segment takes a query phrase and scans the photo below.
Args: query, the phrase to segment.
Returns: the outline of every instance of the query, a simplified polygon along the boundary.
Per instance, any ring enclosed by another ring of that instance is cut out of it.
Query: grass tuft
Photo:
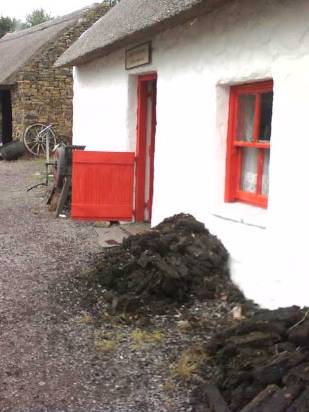
[[[90,313],[85,312],[80,316],[76,319],[76,320],[78,324],[85,325],[93,323],[93,319]]]
[[[131,332],[131,338],[133,342],[133,347],[136,349],[140,349],[148,345],[155,344],[162,342],[163,336],[162,332],[157,330],[152,332],[145,331],[140,329],[136,329]]]
[[[183,351],[181,355],[179,360],[172,367],[172,375],[181,379],[187,382],[191,380],[192,378],[198,371],[207,357],[207,356],[203,349],[201,345],[194,345]]]
[[[95,347],[95,348],[98,352],[107,353],[115,351],[122,339],[122,335],[118,333],[103,333],[100,331],[95,331],[94,343]]]

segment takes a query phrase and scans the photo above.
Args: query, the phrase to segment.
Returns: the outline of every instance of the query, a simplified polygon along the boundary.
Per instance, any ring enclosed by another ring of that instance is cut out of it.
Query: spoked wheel
[[[49,138],[49,149],[51,153],[56,144],[56,138],[54,133],[50,126],[43,124],[37,123],[39,124],[33,124],[26,128],[23,138],[24,144],[27,150],[32,154],[36,156],[45,155],[46,151],[46,142]]]

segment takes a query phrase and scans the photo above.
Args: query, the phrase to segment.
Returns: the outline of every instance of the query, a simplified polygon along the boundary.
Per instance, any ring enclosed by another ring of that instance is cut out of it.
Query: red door
[[[105,152],[73,151],[72,186],[72,199],[71,214],[73,218],[95,220],[123,220],[150,221],[152,212],[153,187],[156,120],[156,74],[138,77],[138,93],[137,138],[136,153],[126,152]],[[134,185],[135,187],[135,206],[134,203]]]
[[[154,166],[155,140],[156,126],[156,102],[157,78],[156,74],[148,74],[150,75],[140,76],[138,80],[138,103],[137,126],[136,166],[136,192],[135,213],[136,221],[151,221],[153,194]]]

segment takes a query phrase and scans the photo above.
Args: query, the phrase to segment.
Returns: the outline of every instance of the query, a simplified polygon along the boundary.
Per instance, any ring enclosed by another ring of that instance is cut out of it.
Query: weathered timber
[[[274,393],[280,389],[277,385],[269,385],[262,391],[248,404],[239,412],[260,412],[262,406],[267,400],[271,398]]]
[[[209,406],[213,412],[231,412],[217,387],[217,386],[210,382],[207,382],[204,387],[204,392],[208,401],[209,405]]]
[[[297,384],[285,387],[275,392],[271,398],[261,410],[261,412],[285,412],[287,408],[291,405],[294,399],[298,396],[302,389],[302,385]]]
[[[308,412],[309,410],[309,388],[306,388],[294,401],[286,411],[287,412]]]
[[[252,375],[256,379],[260,382],[266,384],[276,383],[280,381],[290,369],[300,364],[306,360],[307,355],[299,352],[294,352],[290,353],[286,352],[276,356],[267,364],[260,367],[256,368]]]
[[[290,330],[288,334],[289,341],[290,341],[295,344],[302,346],[308,347],[309,345],[309,320],[306,320]]]

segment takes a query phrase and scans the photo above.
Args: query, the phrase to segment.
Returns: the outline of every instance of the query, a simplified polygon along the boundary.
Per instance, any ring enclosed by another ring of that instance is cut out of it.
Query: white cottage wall
[[[233,279],[239,284],[248,297],[267,307],[295,304],[309,305],[306,288],[309,272],[305,250],[309,229],[309,192],[308,188],[309,164],[307,157],[309,150],[309,100],[307,96],[309,89],[309,2],[305,0],[263,0],[256,2],[237,0],[209,15],[201,17],[170,30],[161,33],[153,38],[153,61],[151,65],[126,72],[124,68],[124,49],[89,64],[76,68],[74,72],[74,144],[86,144],[88,150],[116,151],[134,151],[136,122],[136,74],[156,71],[158,75],[157,117],[153,217],[152,224],[156,224],[166,217],[179,212],[191,213],[204,222],[209,229],[221,238],[231,254],[231,267]],[[239,203],[224,204],[225,172],[229,85],[257,80],[274,79],[274,96],[270,170],[270,184],[269,205],[267,210]]]
[[[78,70],[74,69],[73,76],[74,80],[73,117],[73,143],[79,145],[86,145],[86,150],[109,151],[118,151],[122,152],[128,150],[128,131],[127,122],[128,100],[128,77],[118,68],[122,67],[123,59],[123,53],[119,52],[112,55],[109,59],[102,61],[94,61],[87,69],[86,76],[83,70]],[[115,66],[119,69],[115,70]]]

